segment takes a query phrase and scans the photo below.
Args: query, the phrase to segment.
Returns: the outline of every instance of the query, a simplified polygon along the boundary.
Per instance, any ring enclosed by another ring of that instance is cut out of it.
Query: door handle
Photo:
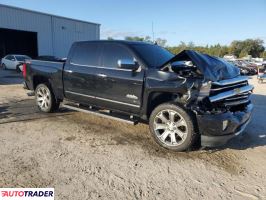
[[[96,75],[102,78],[106,78],[107,76],[107,75],[101,73],[99,74]]]
[[[74,72],[71,70],[65,70],[65,72],[72,73]]]

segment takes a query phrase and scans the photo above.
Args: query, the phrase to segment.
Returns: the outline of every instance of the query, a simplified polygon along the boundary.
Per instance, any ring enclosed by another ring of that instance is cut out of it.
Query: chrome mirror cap
[[[137,70],[139,67],[137,63],[138,62],[136,62],[132,59],[119,59],[118,62],[118,67],[122,69],[135,70]]]

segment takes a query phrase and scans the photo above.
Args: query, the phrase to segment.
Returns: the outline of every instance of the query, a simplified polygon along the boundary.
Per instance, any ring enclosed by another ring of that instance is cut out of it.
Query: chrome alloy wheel
[[[36,98],[38,106],[42,109],[40,110],[44,110],[48,109],[51,104],[51,95],[50,91],[46,88],[45,87],[42,87],[38,88],[38,89],[36,93]]]
[[[154,130],[156,134],[156,135],[160,140],[160,141],[169,146],[178,146],[180,145],[186,140],[188,132],[188,128],[187,124],[185,120],[177,111],[171,110],[167,109],[169,110],[163,110],[157,114],[155,118],[154,119]]]

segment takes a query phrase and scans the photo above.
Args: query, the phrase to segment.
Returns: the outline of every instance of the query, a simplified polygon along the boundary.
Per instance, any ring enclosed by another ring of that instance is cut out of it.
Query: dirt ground
[[[252,97],[255,107],[252,122],[247,128],[245,134],[233,140],[223,148],[180,153],[175,153],[164,150],[155,144],[149,134],[148,126],[144,125],[131,126],[127,124],[76,112],[72,112],[62,109],[58,112],[53,114],[42,114],[36,109],[33,98],[26,95],[26,91],[22,89],[21,78],[14,72],[0,70],[0,187],[55,187],[56,200],[113,199],[260,199],[266,199],[266,120],[265,116],[266,110],[266,84],[258,84],[255,76],[249,81],[256,87]]]

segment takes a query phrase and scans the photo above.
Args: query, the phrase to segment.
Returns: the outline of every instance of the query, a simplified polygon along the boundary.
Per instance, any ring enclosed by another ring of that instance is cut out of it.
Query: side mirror
[[[118,60],[118,67],[122,69],[126,69],[130,70],[135,71],[139,68],[139,65],[132,59],[133,60],[129,59],[122,59]]]
[[[15,61],[14,57],[13,59],[10,60]]]

